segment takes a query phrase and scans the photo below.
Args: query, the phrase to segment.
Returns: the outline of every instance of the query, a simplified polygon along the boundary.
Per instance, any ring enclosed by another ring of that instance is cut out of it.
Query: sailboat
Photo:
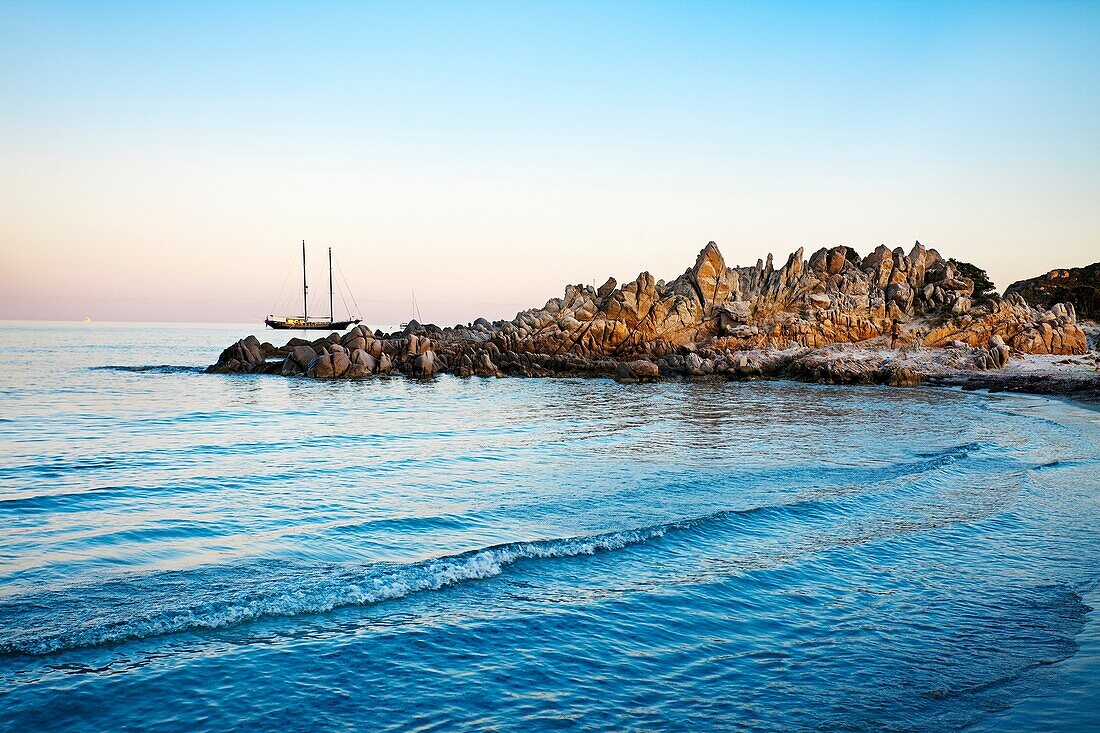
[[[308,315],[308,287],[306,273],[306,247],[303,239],[302,246],[303,315],[299,316],[285,316],[269,315],[265,320],[265,325],[273,329],[294,330],[342,330],[352,325],[357,325],[362,321],[358,318],[340,321],[334,320],[333,305],[332,249],[328,247],[329,283],[329,301],[330,307],[327,319],[310,319]]]
[[[422,323],[422,317],[420,313],[418,305],[415,294],[415,290],[412,290],[412,302],[416,315],[418,323]],[[405,329],[409,325],[408,321],[400,324],[400,329]]]

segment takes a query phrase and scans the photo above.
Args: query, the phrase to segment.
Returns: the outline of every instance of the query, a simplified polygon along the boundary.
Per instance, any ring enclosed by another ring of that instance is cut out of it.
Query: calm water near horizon
[[[247,327],[167,324],[3,324],[0,331],[0,730],[753,730],[1100,730],[1100,413],[1043,398],[923,389],[831,387],[781,382],[621,385],[609,380],[438,379],[422,383],[398,377],[336,382],[201,373]]]

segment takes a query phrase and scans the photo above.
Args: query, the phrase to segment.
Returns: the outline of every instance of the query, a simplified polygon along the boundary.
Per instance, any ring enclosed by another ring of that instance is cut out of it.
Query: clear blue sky
[[[428,319],[443,322],[505,316],[559,293],[564,283],[631,277],[643,268],[668,279],[682,271],[707,240],[717,240],[732,265],[805,247],[849,244],[863,253],[881,242],[909,247],[914,239],[987,268],[1001,287],[1020,277],[1100,258],[1100,3],[398,3],[0,2],[0,317],[252,320],[269,310],[301,239],[334,248],[369,320],[389,322],[406,319],[413,287]]]

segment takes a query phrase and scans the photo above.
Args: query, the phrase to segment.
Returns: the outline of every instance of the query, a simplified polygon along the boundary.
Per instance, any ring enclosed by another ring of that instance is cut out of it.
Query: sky
[[[308,242],[313,310],[325,310],[325,248],[330,247],[366,322],[392,325],[414,316],[413,292],[424,320],[449,325],[483,316],[502,319],[561,294],[565,284],[633,279],[641,269],[668,280],[684,271],[707,241],[716,240],[730,265],[843,243],[864,254],[879,244],[911,247],[914,240],[985,268],[1001,289],[1017,279],[1100,260],[1100,2],[752,2],[335,2],[68,2],[0,0],[0,319],[256,322],[272,311],[300,310],[293,299],[302,239]]]

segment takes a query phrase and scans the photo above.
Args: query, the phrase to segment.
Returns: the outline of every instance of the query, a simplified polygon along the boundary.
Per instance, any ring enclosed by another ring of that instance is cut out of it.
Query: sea
[[[840,387],[776,381],[620,384],[608,379],[373,378],[343,382],[203,373],[225,346],[250,333],[272,339],[253,325],[0,323],[0,729],[7,731],[936,731],[1098,731],[1100,721],[1100,413],[1042,397],[922,388]]]

